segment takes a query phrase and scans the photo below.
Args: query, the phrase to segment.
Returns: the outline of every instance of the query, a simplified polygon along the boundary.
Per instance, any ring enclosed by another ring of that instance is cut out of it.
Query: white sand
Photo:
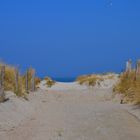
[[[6,103],[0,104],[0,140],[140,140],[140,121],[134,116],[127,111],[133,111],[126,105],[121,105],[112,101],[112,87],[109,81],[103,83],[105,86],[90,88],[86,86],[80,86],[77,82],[71,83],[56,83],[56,85],[49,89],[46,88],[44,80],[40,85],[40,89],[35,93],[30,94],[29,101],[22,100],[16,97],[12,97],[11,100]]]

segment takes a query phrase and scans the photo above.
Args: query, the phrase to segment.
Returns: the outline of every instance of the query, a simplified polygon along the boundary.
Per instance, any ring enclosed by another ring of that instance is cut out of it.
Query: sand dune
[[[44,80],[40,85],[40,87],[36,93],[31,93],[28,102],[23,100],[16,97],[12,97],[11,100],[6,103],[0,105],[0,140],[63,140],[122,140],[140,140],[140,121],[128,111],[131,111],[127,105],[121,105],[118,103],[112,101],[112,86],[108,86],[108,88],[102,88],[98,87],[92,88],[87,87],[86,85],[82,86],[75,82],[73,83],[56,83],[53,87],[49,89],[45,86]]]

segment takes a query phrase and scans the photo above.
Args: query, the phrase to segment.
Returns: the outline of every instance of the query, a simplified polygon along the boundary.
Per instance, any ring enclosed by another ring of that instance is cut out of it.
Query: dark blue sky
[[[18,0],[4,0],[0,2],[0,58],[8,63],[20,65],[22,70],[30,66],[35,67],[39,76],[43,76],[47,75],[55,77],[65,77],[76,76],[81,74],[97,72],[101,72],[114,71],[119,72],[124,68],[124,64],[127,59],[131,58],[135,60],[140,57],[140,0],[26,0],[22,1]]]

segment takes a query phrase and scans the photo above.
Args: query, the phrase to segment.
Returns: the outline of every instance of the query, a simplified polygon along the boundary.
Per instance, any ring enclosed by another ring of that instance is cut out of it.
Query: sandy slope
[[[58,83],[52,88],[48,90],[45,86],[43,81],[38,92],[31,95],[29,103],[32,107],[32,113],[25,119],[18,125],[14,128],[9,130],[8,129],[4,131],[0,130],[0,140],[140,140],[140,121],[135,117],[129,113],[127,111],[124,106],[110,101],[111,97],[111,87],[107,88],[89,88],[86,86],[81,86],[76,83]]]

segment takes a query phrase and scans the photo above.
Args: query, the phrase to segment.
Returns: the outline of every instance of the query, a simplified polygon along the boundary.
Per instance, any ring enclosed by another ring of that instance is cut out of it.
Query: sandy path
[[[107,92],[111,92],[107,89],[105,90],[101,89],[95,90],[93,93],[93,89],[88,89],[82,85],[82,87],[74,83],[67,84],[63,83],[59,83],[48,91],[43,87],[37,92],[42,95],[37,98],[38,107],[36,105],[36,110],[29,119],[22,124],[16,128],[1,135],[0,136],[0,140],[140,140],[140,124],[139,120],[126,111],[121,105],[113,103],[114,102],[104,100],[104,95]],[[102,94],[103,96],[97,96]]]

